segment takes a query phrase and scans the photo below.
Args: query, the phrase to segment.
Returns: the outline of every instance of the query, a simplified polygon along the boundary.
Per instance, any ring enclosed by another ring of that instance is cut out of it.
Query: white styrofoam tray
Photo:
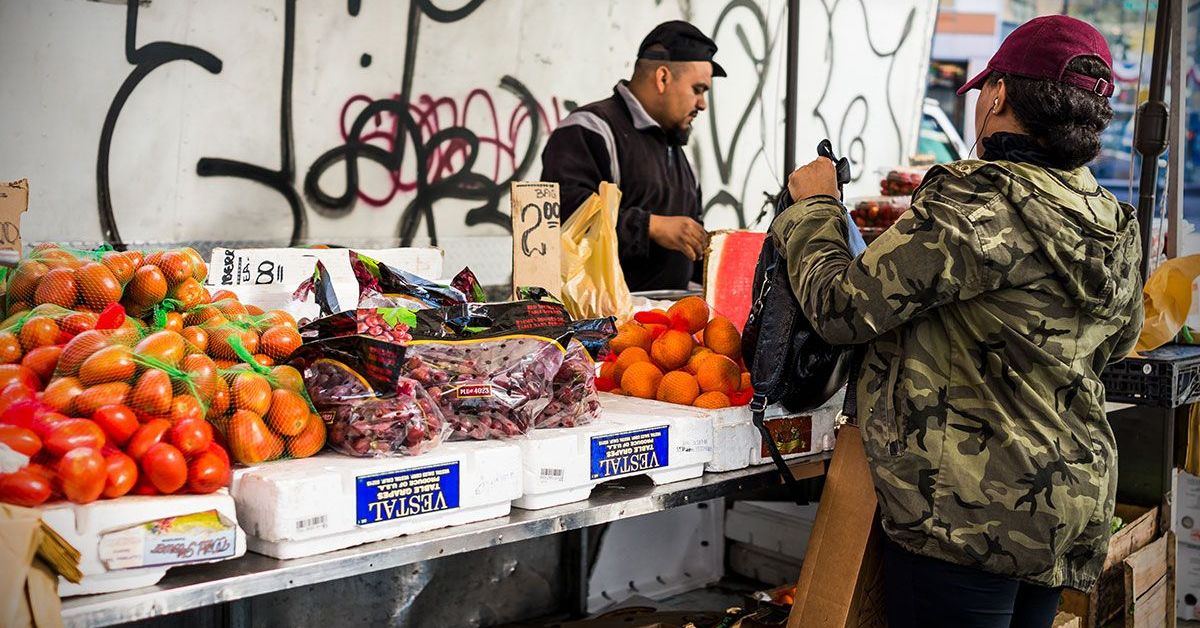
[[[801,560],[805,557],[808,542],[817,511],[817,503],[802,506],[789,502],[747,501],[736,501],[726,514],[725,530],[726,538],[792,559]]]
[[[713,419],[710,411],[672,404],[601,393],[601,417],[596,421],[586,426],[534,430],[525,438],[517,440],[522,448],[524,495],[513,504],[522,509],[541,509],[587,499],[595,485],[620,477],[647,475],[658,485],[700,477],[713,452]]]
[[[771,458],[764,448],[761,434],[754,425],[749,407],[745,406],[714,411],[714,448],[712,460],[706,465],[706,472],[726,472],[771,462]],[[836,419],[840,413],[844,398],[844,388],[821,407],[808,412],[792,413],[776,405],[768,406],[764,420],[769,428],[789,433],[792,452],[783,454],[785,459],[796,458],[832,449],[834,442],[834,430]]]
[[[234,524],[234,542],[231,554],[215,560],[195,560],[191,564],[241,557],[246,552],[246,536],[237,525],[234,503],[228,492],[223,489],[211,495],[127,496],[111,500],[102,500],[83,505],[61,502],[41,507],[43,521],[81,553],[80,568],[84,577],[78,585],[60,578],[59,593],[62,597],[121,591],[153,585],[160,581],[172,565],[163,565],[109,570],[102,559],[100,545],[105,535],[159,520],[215,510],[225,519]],[[171,560],[188,560],[178,556]],[[219,553],[229,553],[227,548]]]
[[[521,495],[521,449],[510,441],[450,442],[419,456],[387,458],[355,458],[327,451],[312,458],[269,463],[235,471],[233,493],[250,550],[281,559],[304,557],[408,534],[506,516],[513,500]]]

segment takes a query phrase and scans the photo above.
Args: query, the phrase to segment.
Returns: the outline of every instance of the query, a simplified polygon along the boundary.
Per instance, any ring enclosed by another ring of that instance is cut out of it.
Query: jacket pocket
[[[904,360],[903,351],[898,347],[890,362],[884,389],[880,391],[881,405],[881,416],[878,417],[888,434],[887,452],[889,456],[896,457],[902,455],[906,449],[905,436],[906,431],[898,409],[899,382]]]

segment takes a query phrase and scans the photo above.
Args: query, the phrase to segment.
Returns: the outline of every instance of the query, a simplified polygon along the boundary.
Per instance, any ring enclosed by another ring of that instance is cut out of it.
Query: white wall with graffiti
[[[778,191],[782,178],[785,0],[320,0],[156,0],[146,1],[0,0],[0,180],[31,179],[31,204],[23,226],[23,240],[143,244],[178,242],[313,243],[383,246],[434,241],[447,250],[449,266],[471,262],[489,282],[506,279],[508,181],[538,178],[543,140],[574,105],[606,97],[617,80],[629,75],[638,42],[653,25],[668,19],[688,19],[715,37],[730,78],[718,80],[689,148],[702,180],[708,227],[764,226],[764,195]],[[801,0],[798,155],[805,160],[824,136],[857,164],[852,193],[871,193],[880,169],[904,160],[915,139],[936,0]]]

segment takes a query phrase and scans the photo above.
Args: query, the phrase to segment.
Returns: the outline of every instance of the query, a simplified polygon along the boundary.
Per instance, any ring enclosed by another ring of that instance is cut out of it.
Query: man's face
[[[706,97],[712,83],[712,65],[707,62],[686,62],[675,64],[676,72],[667,71],[662,86],[662,101],[660,126],[680,144],[686,144],[692,128],[692,123],[700,112],[707,108]]]

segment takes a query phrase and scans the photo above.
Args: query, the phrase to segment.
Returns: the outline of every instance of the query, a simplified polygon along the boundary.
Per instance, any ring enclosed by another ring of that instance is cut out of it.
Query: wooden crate
[[[1149,545],[1135,552],[1123,561],[1125,588],[1125,628],[1158,628],[1166,626],[1175,627],[1174,553],[1175,549],[1175,537],[1173,533],[1167,532]]]
[[[1080,628],[1102,628],[1114,622],[1122,623],[1125,607],[1125,582],[1124,561],[1137,551],[1151,544],[1158,535],[1158,509],[1117,504],[1116,514],[1126,522],[1126,526],[1113,535],[1110,540],[1107,558],[1097,584],[1089,594],[1068,589],[1063,592],[1061,610],[1077,616],[1082,620]]]

